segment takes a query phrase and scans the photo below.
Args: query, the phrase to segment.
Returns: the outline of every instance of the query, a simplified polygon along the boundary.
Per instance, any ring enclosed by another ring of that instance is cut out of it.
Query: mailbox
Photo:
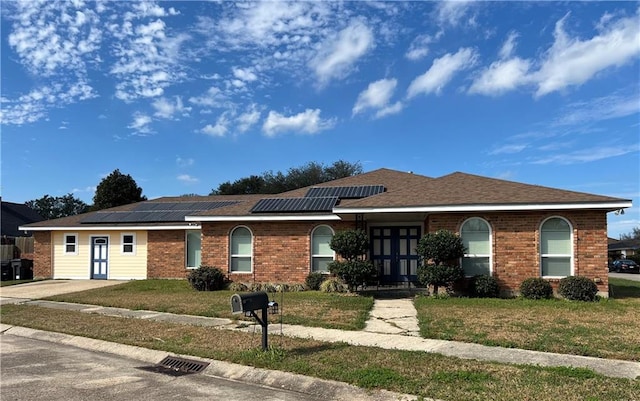
[[[236,314],[245,312],[244,313],[268,308],[269,304],[268,296],[266,292],[253,292],[255,293],[240,294],[236,294],[232,295],[231,300],[231,305],[232,313]]]

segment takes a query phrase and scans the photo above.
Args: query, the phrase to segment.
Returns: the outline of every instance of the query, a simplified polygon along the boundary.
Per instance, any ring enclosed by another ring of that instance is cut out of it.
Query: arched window
[[[330,243],[333,237],[334,233],[330,226],[322,225],[317,227],[312,231],[311,238],[311,272],[329,272],[328,265],[335,259],[335,253],[330,247]]]
[[[491,275],[492,271],[491,262],[491,234],[489,224],[483,219],[475,217],[469,219],[464,222],[461,228],[461,238],[466,249],[466,253],[462,259],[462,266],[466,276],[485,275]]]
[[[246,227],[239,226],[234,229],[231,234],[231,240],[230,271],[232,272],[249,273],[252,271],[252,232]]]
[[[557,217],[553,217],[543,221],[540,232],[541,275],[547,277],[564,277],[572,275],[573,268],[572,233],[572,228],[568,221],[563,218]]]

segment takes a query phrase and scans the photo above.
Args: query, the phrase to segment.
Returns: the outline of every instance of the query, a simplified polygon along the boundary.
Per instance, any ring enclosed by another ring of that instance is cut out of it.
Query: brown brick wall
[[[330,226],[336,231],[354,227],[354,222],[253,222],[243,225],[251,230],[253,237],[253,270],[252,274],[240,273],[230,273],[230,280],[244,282],[303,282],[310,272],[310,234],[316,226],[325,224]],[[203,223],[202,254],[202,263],[208,265],[219,267],[224,271],[229,272],[229,236],[232,230],[239,225],[232,223]]]
[[[471,217],[481,217],[489,222],[493,234],[492,239],[494,277],[497,279],[502,289],[511,292],[517,293],[521,283],[526,277],[540,277],[539,242],[539,229],[542,222],[548,217],[557,216],[566,218],[573,227],[575,275],[587,276],[597,281],[599,291],[605,295],[608,291],[606,213],[602,211],[580,211],[578,212],[552,213],[499,213],[477,214],[438,214],[430,215],[425,223],[429,232],[445,229],[459,233],[462,222]],[[555,290],[559,280],[550,280]]]
[[[52,232],[46,231],[36,231],[34,234],[34,241],[33,268],[34,278],[39,279],[49,279],[53,278],[52,251]]]
[[[148,278],[185,278],[187,273],[185,258],[185,238],[186,234],[184,230],[172,230],[168,231],[160,230],[149,230],[148,235],[147,274]]]

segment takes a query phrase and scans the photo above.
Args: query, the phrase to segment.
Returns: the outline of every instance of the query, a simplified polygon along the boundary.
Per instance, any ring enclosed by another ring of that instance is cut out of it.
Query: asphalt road
[[[609,272],[609,277],[619,278],[629,280],[636,281],[640,281],[640,274],[628,273],[621,273]]]
[[[43,400],[52,401],[80,401],[93,400],[98,401],[121,400],[151,401],[164,400],[210,400],[243,401],[255,399],[262,401],[319,401],[321,398],[313,398],[306,394],[281,390],[199,374],[193,374],[176,377],[162,373],[151,372],[139,369],[150,365],[142,362],[105,353],[88,351],[75,347],[4,334],[0,338],[0,355],[2,362],[0,368],[0,392],[2,401],[24,400],[33,401]]]

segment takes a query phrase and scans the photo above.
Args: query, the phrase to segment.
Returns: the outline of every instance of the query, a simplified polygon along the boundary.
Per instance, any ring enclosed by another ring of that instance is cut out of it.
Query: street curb
[[[13,326],[0,323],[0,334],[5,335],[11,335],[66,345],[91,351],[108,353],[151,364],[158,364],[165,356],[173,355],[206,362],[210,364],[201,374],[208,376],[213,376],[241,382],[246,382],[263,386],[307,394],[322,399],[341,401],[418,401],[418,396],[393,392],[385,390],[367,390],[341,382],[315,378],[293,373],[263,369],[221,361],[185,355],[177,355],[161,351],[60,333],[39,330],[18,326]],[[437,401],[429,398],[421,398],[426,401]]]

